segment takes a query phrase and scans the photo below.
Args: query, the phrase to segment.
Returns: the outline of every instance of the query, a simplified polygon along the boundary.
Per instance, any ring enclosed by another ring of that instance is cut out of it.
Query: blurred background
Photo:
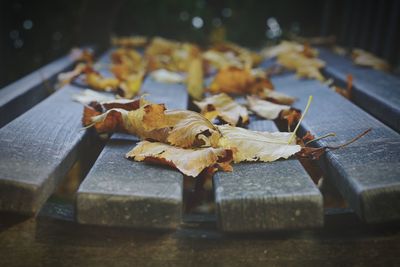
[[[335,35],[338,44],[350,47],[361,47],[389,60],[393,65],[399,62],[399,22],[400,0],[309,0],[305,1],[285,0],[260,1],[256,0],[237,1],[231,0],[139,0],[135,1],[127,0],[100,1],[92,0],[45,0],[39,1],[17,0],[2,0],[0,4],[1,20],[0,29],[1,33],[0,52],[0,88],[68,52],[73,47],[90,44],[94,44],[101,50],[109,45],[111,35],[140,35],[153,36],[157,35],[183,41],[191,41],[206,45],[212,41],[226,39],[254,49],[294,35],[307,37]]]

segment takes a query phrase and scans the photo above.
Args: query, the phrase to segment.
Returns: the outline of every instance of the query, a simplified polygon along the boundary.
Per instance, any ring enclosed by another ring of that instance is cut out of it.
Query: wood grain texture
[[[256,232],[274,230],[285,230],[318,227],[323,227],[323,209],[322,196],[317,188],[299,162],[294,159],[265,163],[240,163],[233,166],[233,172],[217,172],[214,176],[214,186],[219,228],[227,232]],[[260,131],[278,131],[272,121],[259,120],[251,122],[248,128]]]
[[[67,55],[52,62],[40,68],[32,73],[9,85],[0,90],[0,127],[1,127],[31,108],[51,94],[54,90],[54,86],[57,80],[57,74],[72,68],[74,61],[69,55]]]
[[[134,147],[137,141],[137,137],[118,134],[112,136],[90,172],[78,190],[77,205],[77,221],[83,224],[117,226],[126,226],[140,228],[165,229],[177,228],[181,221],[182,207],[182,185],[183,177],[181,173],[166,167],[131,161],[124,158],[125,154]],[[154,82],[148,77],[143,84],[142,92],[150,94],[145,99],[159,103],[165,103],[169,109],[187,109],[188,95],[183,85],[170,85]]]
[[[324,71],[330,77],[334,78],[340,85],[345,87],[347,74],[351,74],[353,77],[353,84],[351,100],[359,106],[398,132],[400,132],[400,79],[387,73],[369,68],[354,65],[351,60],[335,54],[325,49],[319,49],[321,59],[325,60],[327,64]]]
[[[122,135],[114,135],[109,141],[88,175],[80,186],[77,196],[77,219],[79,223],[114,226],[126,226],[142,228],[155,228],[164,229],[175,228],[181,223],[182,195],[182,174],[174,170],[160,166],[131,161],[124,158],[125,153],[135,146],[137,138],[132,138]]]
[[[8,217],[0,216],[0,266],[97,266],[226,266],[230,267],[241,266],[398,266],[400,262],[400,225],[382,225],[378,227],[367,226],[359,223],[351,224],[335,221],[335,225],[316,231],[305,231],[232,235],[227,235],[217,230],[213,224],[195,223],[183,225],[175,231],[161,233],[153,231],[136,230],[118,227],[101,227],[81,225],[69,221],[40,216],[36,219],[18,220]],[[56,205],[54,211],[64,214],[68,214],[61,205]]]
[[[302,131],[309,131],[316,136],[321,136],[329,132],[335,132],[338,136],[316,142],[316,146],[338,145],[350,140],[368,128],[372,128],[371,132],[358,141],[343,149],[327,152],[320,162],[328,177],[338,188],[350,205],[364,221],[372,223],[400,219],[400,135],[341,96],[335,93],[317,81],[306,80],[300,81],[293,75],[288,75],[273,79],[275,86],[281,91],[296,97],[300,100],[294,106],[302,110],[306,104],[309,95],[314,95],[314,100],[302,126]]]
[[[66,173],[78,157],[81,151],[90,145],[89,132],[83,131],[81,123],[82,105],[72,101],[72,95],[78,93],[80,89],[70,86],[66,86],[61,89],[19,117],[0,129],[0,210],[17,212],[31,215],[36,213],[53,191],[60,180]]]

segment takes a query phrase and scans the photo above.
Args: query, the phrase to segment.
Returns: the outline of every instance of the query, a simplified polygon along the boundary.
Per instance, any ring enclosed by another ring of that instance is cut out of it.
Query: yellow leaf
[[[291,133],[283,132],[272,132],[274,133],[267,132],[251,131],[243,128],[226,125],[218,126],[218,128],[222,135],[219,142],[219,147],[227,149],[232,149],[235,151],[233,158],[235,163],[246,161],[260,161],[267,162],[274,161],[280,158],[284,158],[286,159],[301,150],[301,147],[293,142],[289,143]]]
[[[88,73],[86,73],[86,81],[87,85],[94,89],[106,91],[114,91],[118,88],[119,84],[119,80],[115,78],[106,78],[102,76],[99,73],[92,71]]]
[[[207,119],[212,120],[218,117],[225,122],[231,125],[236,126],[240,121],[243,125],[249,122],[248,113],[246,108],[242,106],[237,103],[230,97],[226,93],[223,93],[206,98],[202,101],[193,101],[201,110],[201,112]]]
[[[203,83],[203,68],[202,59],[198,57],[194,57],[190,62],[188,71],[187,86],[187,90],[189,94],[193,99],[197,100],[201,100],[203,97],[204,86]]]

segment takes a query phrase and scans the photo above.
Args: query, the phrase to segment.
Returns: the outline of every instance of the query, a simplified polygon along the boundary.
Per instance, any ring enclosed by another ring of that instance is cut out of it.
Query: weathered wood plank
[[[68,70],[73,66],[74,60],[70,55],[66,55],[42,67],[30,74],[11,84],[0,90],[0,128],[34,106],[52,93],[53,87],[56,82],[58,73]]]
[[[364,221],[372,223],[400,219],[400,135],[347,100],[316,81],[299,81],[293,74],[272,79],[274,83],[279,90],[294,96],[300,100],[294,104],[298,108],[304,108],[309,95],[314,95],[314,100],[302,126],[303,131],[309,131],[316,136],[320,136],[329,132],[336,132],[336,137],[316,142],[316,146],[324,146],[328,144],[337,145],[349,140],[368,128],[372,128],[371,132],[358,141],[343,149],[327,152],[320,162],[328,177],[338,188],[349,204]]]
[[[323,211],[322,196],[319,191],[301,165],[296,159],[266,163],[243,163],[235,164],[233,172],[217,172],[214,176],[214,186],[217,209],[218,224],[223,231],[232,232],[256,232],[272,230],[285,230],[316,227],[321,227],[323,223]],[[265,131],[278,131],[272,121],[252,121],[249,126],[252,130]]]
[[[141,162],[135,162],[125,159],[124,155],[136,145],[137,137],[118,134],[112,136],[90,172],[78,190],[77,205],[77,221],[83,224],[117,226],[126,226],[139,228],[168,229],[177,228],[181,221],[182,205],[182,186],[183,176],[179,172],[165,167],[148,164]],[[148,77],[143,84],[142,92],[149,93],[146,99],[159,103],[165,103],[168,108],[175,109],[185,109],[188,101],[188,95],[183,85],[168,85],[155,82]]]
[[[350,60],[338,55],[336,55],[325,49],[320,49],[320,57],[327,62],[327,66],[325,68],[325,73],[329,76],[337,80],[343,86],[345,86],[346,80],[346,76],[350,73],[353,77],[353,85],[351,98],[353,102],[392,128],[399,132],[400,130],[400,79],[394,76],[384,72],[375,70],[370,68],[366,68],[354,65]]]
[[[27,112],[0,129],[0,210],[16,212],[32,215],[36,213],[54,190],[58,183],[77,159],[82,150],[90,146],[89,132],[82,131],[81,119],[82,113],[82,105],[72,101],[72,95],[78,93],[81,89],[71,86],[66,86],[47,98]]]

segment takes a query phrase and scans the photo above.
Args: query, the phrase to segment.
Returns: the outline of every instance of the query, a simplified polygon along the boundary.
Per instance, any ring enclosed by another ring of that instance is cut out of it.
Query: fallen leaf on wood
[[[294,109],[293,108],[288,111],[284,111],[281,115],[281,117],[282,119],[287,121],[288,131],[290,132],[292,128],[291,127],[299,121],[301,117],[301,113],[300,110]]]
[[[104,77],[99,73],[95,71],[91,68],[86,68],[85,71],[85,80],[88,86],[89,86],[94,89],[105,91],[116,91],[120,83],[118,79],[114,78],[108,78]]]
[[[205,169],[212,166],[217,166],[226,171],[232,170],[230,163],[232,160],[232,149],[214,148],[209,147],[207,148],[187,149],[175,147],[164,143],[143,141],[137,144],[131,151],[126,154],[126,157],[138,161],[146,161],[155,163],[168,165],[176,168],[184,174],[190,176],[196,177],[198,175]]]
[[[295,70],[298,76],[304,78],[309,78],[316,79],[320,81],[324,81],[324,77],[322,75],[319,70],[325,66],[325,62],[317,58],[318,54],[318,51],[307,44],[303,45],[295,42],[282,41],[279,45],[272,47],[267,48],[262,51],[262,54],[267,58],[277,57],[277,60],[279,64],[290,70]]]
[[[126,79],[120,82],[117,92],[120,96],[125,98],[130,99],[137,95],[139,92],[141,88],[143,82],[144,76],[145,73],[142,71],[135,74],[133,74],[129,75]]]
[[[145,70],[144,69],[145,62],[144,62],[141,54],[135,50],[131,49],[119,48],[111,53],[111,59],[113,64],[117,65],[124,66],[125,70],[125,74],[123,71],[124,76],[120,74],[119,76],[118,73],[114,73],[118,77],[123,80],[125,77],[123,77],[137,72]],[[112,71],[114,72],[115,70],[114,71],[112,67]]]
[[[346,88],[342,88],[338,86],[332,86],[331,89],[335,91],[337,93],[343,96],[348,99],[351,99],[352,90],[353,78],[351,74],[348,74],[346,78],[347,79],[347,83]]]
[[[262,57],[257,53],[233,43],[229,42],[223,42],[215,44],[212,48],[212,49],[220,52],[233,52],[238,59],[243,62],[243,67],[246,68],[251,68],[261,63],[262,59]]]
[[[325,62],[317,58],[311,58],[304,55],[300,53],[292,52],[288,52],[290,53],[285,53],[278,55],[278,63],[287,68],[291,70],[295,70],[298,76],[304,78],[310,78],[315,79],[320,81],[324,81],[325,79],[319,70],[325,66]]]
[[[257,94],[259,98],[278,104],[287,105],[291,105],[295,102],[296,98],[290,96],[283,93],[278,92],[274,90],[272,90],[268,88],[264,88],[263,90],[258,91],[258,94]]]
[[[273,86],[270,80],[266,77],[253,76],[250,70],[246,69],[242,69],[235,67],[222,68],[224,69],[219,70],[211,84],[209,89],[211,93],[216,93],[243,94],[254,94],[263,89],[268,88],[273,89]]]
[[[87,65],[83,63],[78,63],[73,70],[66,72],[65,72],[58,74],[57,78],[60,85],[61,86],[71,83],[73,80],[83,73],[87,67]]]
[[[115,108],[108,110],[104,113],[101,113],[96,109],[92,107],[85,107],[83,122],[84,126],[88,126],[93,125],[99,133],[108,133],[118,131],[125,132],[136,135],[143,139],[149,139],[158,141],[185,148],[207,146],[217,147],[220,134],[216,127],[208,120],[200,114],[192,111],[184,110],[165,110],[165,106],[161,104],[141,104],[137,109],[130,111],[120,108]]]
[[[150,125],[158,118],[153,114],[161,114],[165,109],[164,105],[152,104],[141,106],[141,107],[135,110],[129,111],[124,109],[116,108],[111,109],[97,116],[90,116],[94,114],[93,109],[85,107],[84,111],[83,124],[87,127],[94,126],[98,133],[104,133],[123,132],[135,135],[144,140],[152,140],[167,143],[167,139],[169,132],[168,128],[149,129],[143,125],[145,124]]]
[[[188,68],[187,86],[187,90],[190,96],[195,100],[200,100],[203,98],[204,90],[203,78],[204,74],[203,73],[203,63],[201,58],[199,57],[195,57],[190,61],[189,70]]]
[[[200,114],[196,112],[185,110],[166,110],[164,113],[165,117],[158,120],[157,123],[158,124],[157,128],[162,127],[167,127],[170,129],[167,140],[169,144],[185,148],[207,146],[217,147],[218,141],[220,137],[220,134],[217,128],[210,121]]]
[[[318,51],[314,49],[309,46],[306,46],[296,42],[284,41],[283,41],[278,45],[274,46],[265,48],[261,51],[261,54],[266,58],[270,58],[277,57],[277,56],[289,53],[294,53],[303,54],[308,56],[315,57],[318,55]]]
[[[251,110],[257,114],[259,116],[270,120],[274,120],[278,118],[282,113],[284,114],[289,112],[291,109],[291,107],[287,105],[282,105],[273,103],[268,101],[262,100],[254,96],[247,96],[247,100],[250,111]]]
[[[211,121],[218,117],[223,121],[231,125],[235,126],[240,123],[241,124],[247,124],[249,119],[248,116],[248,112],[246,108],[242,106],[237,103],[230,97],[224,93],[205,98],[203,101],[194,101],[194,104],[200,108],[201,112],[207,119]]]
[[[73,48],[70,53],[70,57],[72,57],[74,61],[81,62],[91,65],[93,63],[94,59],[93,51],[89,49],[87,49]]]
[[[152,79],[158,82],[163,83],[183,83],[185,80],[184,76],[178,73],[169,71],[164,69],[159,69],[154,71],[150,73],[150,75]]]
[[[158,69],[164,69],[175,72],[187,72],[191,59],[194,55],[196,57],[200,55],[200,49],[195,45],[188,43],[181,43],[173,41],[158,37],[155,37],[147,47],[145,52],[145,56],[148,62],[148,69],[151,71]]]
[[[204,60],[208,61],[213,66],[218,69],[226,68],[231,66],[240,68],[244,68],[244,65],[239,58],[237,58],[233,52],[221,52],[213,50],[209,50],[207,51],[202,54]]]
[[[234,127],[227,125],[217,126],[222,135],[219,141],[219,147],[227,149],[233,149],[234,153],[233,159],[235,163],[246,161],[260,161],[267,162],[274,161],[280,158],[288,158],[301,150],[301,147],[294,142],[289,142],[292,133],[282,132],[265,132],[253,131],[238,127]]]
[[[379,70],[385,71],[389,71],[390,69],[390,65],[384,60],[372,54],[361,49],[354,49],[352,52],[352,57],[354,64],[362,66],[369,67]]]

